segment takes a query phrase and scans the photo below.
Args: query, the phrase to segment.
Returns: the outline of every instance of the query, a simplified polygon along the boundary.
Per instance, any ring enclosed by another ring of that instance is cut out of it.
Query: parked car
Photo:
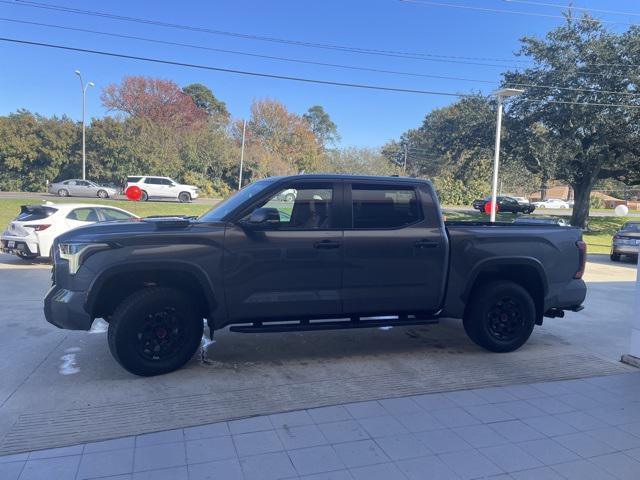
[[[43,302],[46,319],[52,324],[64,329],[89,330],[95,318],[103,318],[109,323],[108,344],[115,359],[127,370],[138,375],[163,374],[181,367],[194,355],[200,345],[205,317],[211,334],[230,325],[230,331],[250,333],[416,325],[442,318],[459,318],[471,340],[492,352],[509,352],[521,347],[544,318],[562,316],[565,310],[579,311],[587,293],[583,277],[587,250],[580,229],[543,225],[493,224],[478,222],[444,222],[432,183],[413,178],[336,175],[303,175],[264,179],[249,185],[198,219],[163,218],[89,226],[64,234],[55,241],[53,286]],[[290,188],[298,191],[293,206],[274,199]]]
[[[141,189],[141,196],[140,200],[144,201],[156,199],[167,199],[178,200],[181,202],[189,202],[198,197],[199,193],[198,187],[191,185],[181,184],[168,177],[148,176],[128,176],[124,191],[126,192],[128,188],[135,185]]]
[[[499,212],[508,213],[523,213],[527,214],[531,213],[535,210],[535,206],[528,204],[523,204],[517,201],[514,197],[504,196],[497,196],[497,206]],[[473,208],[481,212],[485,212],[485,205],[491,202],[491,197],[486,197],[488,198],[475,200],[472,204]]]
[[[529,199],[525,198],[526,197],[513,196],[512,198],[516,200],[519,204],[524,205],[529,205],[530,203]]]
[[[617,231],[613,237],[610,257],[612,261],[620,261],[622,255],[627,255],[637,257],[640,250],[640,222],[626,222],[619,231]]]
[[[40,205],[23,205],[19,214],[8,226],[0,237],[0,250],[6,253],[12,253],[26,260],[41,257],[50,257],[53,241],[60,235],[77,227],[84,226],[97,222],[102,222],[118,220],[127,220],[138,217],[128,211],[115,207],[100,205],[65,203],[56,204],[51,202],[46,202]]]
[[[281,193],[277,199],[277,200],[284,201],[289,203],[293,203],[295,201],[297,193],[295,189],[291,189],[281,192]]]
[[[533,202],[534,206],[539,209],[569,209],[570,207],[569,203],[563,200],[559,199],[546,199],[548,200]]]
[[[84,197],[91,197],[106,198],[113,197],[119,193],[118,189],[110,186],[100,185],[92,181],[77,179],[71,179],[50,184],[48,189],[49,193],[57,195],[61,197],[75,196]]]
[[[550,217],[534,216],[529,217],[519,217],[514,220],[514,223],[521,224],[538,224],[557,225],[563,227],[567,227],[571,226],[569,222],[563,218],[557,217]]]

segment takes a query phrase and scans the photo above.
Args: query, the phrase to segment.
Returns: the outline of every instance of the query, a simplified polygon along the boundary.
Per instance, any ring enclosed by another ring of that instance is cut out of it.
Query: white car
[[[26,260],[38,257],[50,257],[51,249],[54,240],[60,235],[77,227],[83,226],[98,222],[121,220],[128,220],[139,217],[127,211],[113,206],[65,203],[61,204],[46,202],[40,205],[22,205],[20,213],[10,224],[0,237],[0,251],[7,253],[13,253]]]
[[[546,199],[548,200],[535,202],[532,204],[538,209],[568,209],[570,208],[569,204],[565,201],[560,199]]]
[[[128,176],[125,190],[125,194],[130,186],[136,186],[140,188],[141,192],[141,196],[140,200],[145,201],[152,199],[169,199],[178,200],[181,202],[189,202],[198,197],[198,186],[180,184],[169,177],[147,176]]]

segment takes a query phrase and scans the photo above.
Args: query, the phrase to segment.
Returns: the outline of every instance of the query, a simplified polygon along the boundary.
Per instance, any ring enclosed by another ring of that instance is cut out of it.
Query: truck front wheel
[[[180,368],[192,358],[200,344],[203,332],[202,316],[189,296],[175,288],[153,287],[136,292],[124,300],[116,309],[109,323],[108,336],[109,349],[120,365],[131,373],[142,376],[149,376],[167,373]]]
[[[535,325],[536,309],[534,302],[530,294],[521,286],[513,282],[500,280],[488,283],[476,289],[473,294],[467,308],[463,323],[466,332],[470,339],[483,348],[495,352],[511,352],[522,346],[529,338]]]

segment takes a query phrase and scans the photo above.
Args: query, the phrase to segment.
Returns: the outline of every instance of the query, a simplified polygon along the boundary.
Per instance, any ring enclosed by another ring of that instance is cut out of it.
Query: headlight
[[[68,265],[69,273],[73,275],[78,271],[84,260],[92,253],[96,252],[96,251],[110,248],[109,244],[97,243],[74,243],[68,242],[59,244],[59,252],[60,258],[68,261]]]

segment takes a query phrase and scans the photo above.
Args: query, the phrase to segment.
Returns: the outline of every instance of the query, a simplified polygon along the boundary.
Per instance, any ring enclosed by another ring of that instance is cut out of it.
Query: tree
[[[408,171],[422,176],[435,177],[447,172],[463,179],[476,178],[489,178],[493,153],[495,114],[496,103],[491,99],[479,95],[462,99],[448,106],[434,110],[427,114],[419,128],[407,131],[401,138],[399,144],[391,145],[384,149],[388,156],[395,154],[396,163],[404,163],[405,149],[407,154]]]
[[[183,93],[189,96],[197,107],[205,112],[211,117],[218,117],[227,121],[230,115],[226,107],[225,102],[218,100],[210,89],[204,85],[199,83],[191,84],[183,88]]]
[[[640,79],[636,60],[640,55],[640,28],[632,27],[623,34],[608,32],[595,20],[585,15],[576,21],[569,10],[564,25],[551,31],[542,39],[526,37],[521,40],[523,45],[520,53],[533,58],[534,65],[521,71],[512,71],[504,74],[504,85],[525,87],[525,93],[514,98],[509,111],[512,121],[520,124],[519,130],[532,132],[534,128],[542,129],[548,160],[555,163],[553,176],[568,183],[574,188],[575,201],[571,223],[584,228],[588,219],[590,194],[597,180],[611,178],[628,182],[637,181],[640,176],[640,132],[638,128],[640,113],[640,101],[637,90]],[[524,135],[510,137],[512,141],[520,143],[519,149],[529,157],[528,164],[531,169],[531,159],[536,156],[529,144],[532,140]]]
[[[77,176],[81,170],[79,147],[80,130],[75,122],[66,117],[57,117],[47,118],[22,109],[17,112],[0,118],[0,190],[36,191],[43,190],[47,181],[53,181],[65,173],[72,176]]]
[[[346,148],[332,150],[327,152],[325,164],[322,170],[328,173],[334,173],[358,175],[380,175],[384,176],[397,174],[401,173],[399,166],[392,162],[381,153],[379,149],[369,148],[346,147]]]
[[[102,103],[108,110],[124,112],[130,116],[148,119],[155,123],[173,128],[187,128],[202,127],[208,114],[202,109],[197,107],[192,97],[184,93],[176,83],[172,81],[140,76],[128,76],[123,78],[121,85],[111,84],[104,88],[101,97]]]
[[[337,126],[331,119],[322,106],[317,105],[309,108],[303,117],[309,124],[312,131],[322,146],[334,145],[341,140],[337,130]]]
[[[251,117],[247,124],[245,160],[251,177],[256,178],[263,178],[267,176],[318,171],[322,163],[322,150],[308,122],[300,116],[288,111],[283,104],[274,100],[266,99],[254,101],[251,108]],[[242,123],[237,121],[234,127],[234,135],[239,143],[242,131]]]

